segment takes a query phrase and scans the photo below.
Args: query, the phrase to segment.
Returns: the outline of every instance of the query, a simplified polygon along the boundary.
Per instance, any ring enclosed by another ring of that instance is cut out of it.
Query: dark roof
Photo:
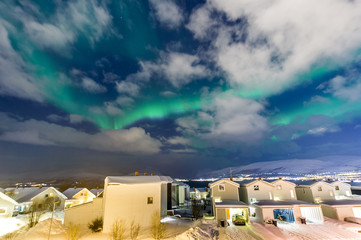
[[[314,205],[316,206],[317,204],[307,202],[296,200],[287,200],[283,201],[267,200],[260,200],[252,204],[259,206],[286,206],[303,205]]]
[[[91,189],[90,192],[91,192],[96,196],[97,196],[103,192],[105,190],[101,188],[102,189]]]
[[[200,192],[207,192],[205,188],[195,188]]]
[[[350,200],[346,199],[344,200],[334,200],[324,201],[320,204],[323,204],[333,206],[343,206],[348,205],[352,206],[354,205],[361,206],[361,200]]]
[[[62,193],[69,199],[73,198],[74,194],[75,195],[84,189],[85,188],[69,188]]]
[[[241,201],[231,200],[224,200],[221,202],[215,202],[215,205],[218,206],[241,206],[248,207],[248,205]]]

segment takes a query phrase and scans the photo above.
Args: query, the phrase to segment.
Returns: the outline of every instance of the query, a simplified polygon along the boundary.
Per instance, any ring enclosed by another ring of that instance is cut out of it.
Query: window
[[[272,194],[273,193],[269,192],[269,197],[271,201],[273,197],[272,198]]]
[[[335,195],[334,194],[332,190],[331,191],[330,189],[329,194],[331,197]]]
[[[148,197],[147,200],[147,204],[153,204],[153,197]]]
[[[322,191],[322,187],[320,187],[322,186],[318,187],[318,191]]]
[[[225,191],[225,185],[223,184],[221,184],[218,186],[219,190],[220,191]]]
[[[53,197],[53,193],[49,193],[49,197]]]
[[[48,198],[49,197],[48,194],[45,194],[45,198]]]
[[[339,186],[335,186],[335,190],[338,191],[339,190]]]
[[[277,185],[277,190],[282,190],[282,185]]]
[[[0,215],[5,215],[7,211],[6,212],[6,208],[0,208]]]
[[[291,198],[294,198],[294,191],[292,190],[290,190]]]
[[[259,190],[259,185],[254,185],[254,190],[257,191]]]

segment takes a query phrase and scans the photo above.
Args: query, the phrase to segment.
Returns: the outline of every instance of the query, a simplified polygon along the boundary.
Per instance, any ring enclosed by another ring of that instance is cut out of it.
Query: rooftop
[[[162,183],[160,182],[167,183],[172,183],[173,181],[171,177],[167,176],[110,176],[106,177],[107,184],[136,184],[155,183]]]
[[[215,206],[217,207],[218,206],[232,206],[237,207],[235,206],[242,207],[248,207],[248,205],[241,201],[231,200],[224,200],[221,202],[215,202]]]
[[[296,200],[287,200],[283,201],[267,200],[261,200],[256,202],[255,201],[254,205],[261,206],[286,206],[303,205],[314,205],[316,206],[318,204],[315,204],[307,202]]]
[[[361,206],[361,200],[351,200],[346,199],[342,200],[334,200],[324,201],[320,204],[323,204],[333,206],[346,206],[344,205],[351,206],[355,206],[353,205]]]

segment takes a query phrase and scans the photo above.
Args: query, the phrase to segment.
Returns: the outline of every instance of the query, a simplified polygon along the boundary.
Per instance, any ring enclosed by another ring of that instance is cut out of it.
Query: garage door
[[[322,211],[320,207],[300,207],[301,212],[301,216],[305,218],[308,223],[321,223],[323,222],[323,218]]]
[[[274,217],[276,219],[277,219],[288,222],[294,222],[295,220],[294,216],[293,209],[288,209],[288,208],[286,209],[273,209]]]

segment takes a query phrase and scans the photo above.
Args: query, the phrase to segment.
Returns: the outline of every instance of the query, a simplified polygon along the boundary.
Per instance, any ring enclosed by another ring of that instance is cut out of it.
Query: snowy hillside
[[[337,173],[351,171],[357,171],[361,170],[361,157],[351,156],[331,156],[315,159],[292,159],[272,161],[257,162],[250,164],[242,166],[220,169],[222,170],[211,171],[203,175],[203,177],[212,177],[229,176],[231,172],[233,176],[240,174],[261,174],[265,173],[298,175],[299,174],[311,174],[328,172],[333,173]]]

